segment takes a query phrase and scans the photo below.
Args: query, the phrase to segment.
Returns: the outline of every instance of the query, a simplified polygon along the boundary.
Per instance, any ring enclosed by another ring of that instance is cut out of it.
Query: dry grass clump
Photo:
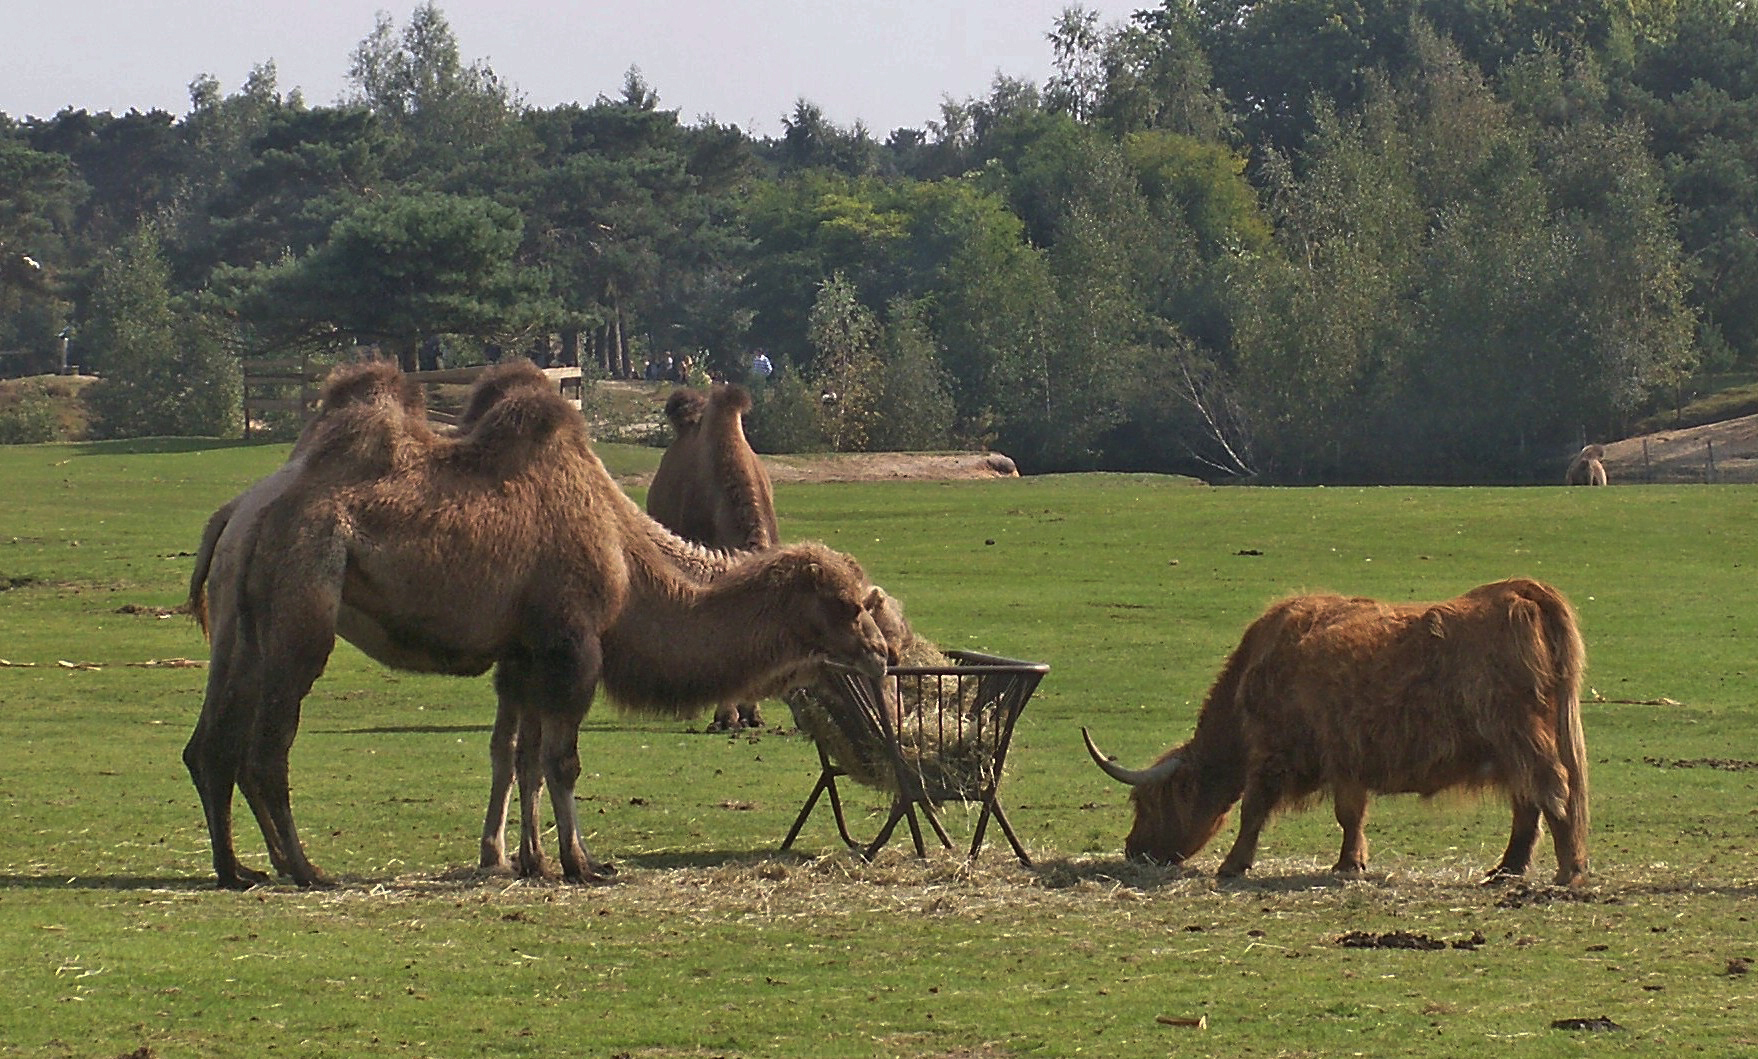
[[[515,879],[464,868],[438,877],[418,874],[346,883],[333,890],[263,889],[258,899],[313,915],[348,918],[407,906],[415,913],[434,902],[495,908],[507,916],[548,908],[567,915],[632,915],[719,921],[742,918],[820,923],[870,915],[977,918],[1046,913],[1100,913],[1119,904],[1165,903],[1223,914],[1247,909],[1255,917],[1330,916],[1362,902],[1394,917],[1419,906],[1490,906],[1509,895],[1551,894],[1553,887],[1504,890],[1479,886],[1476,866],[1460,862],[1343,879],[1314,861],[1269,861],[1258,866],[1264,877],[1220,883],[1207,871],[1130,861],[1114,856],[1054,858],[1029,869],[1007,858],[976,862],[951,851],[922,856],[882,850],[871,862],[848,850],[820,856],[765,855],[700,866],[654,868],[626,867],[612,884],[588,887]],[[1571,896],[1574,901],[1617,903],[1617,896],[1598,892]],[[174,892],[169,896],[196,901],[202,894]]]
[[[826,755],[855,782],[896,795],[902,793],[898,761],[931,800],[975,799],[999,778],[993,773],[1004,720],[998,707],[999,686],[985,680],[974,667],[962,666],[926,639],[915,638],[902,650],[898,669],[927,669],[926,673],[892,672],[876,683],[852,674],[833,674],[787,696],[798,727],[825,751]]]

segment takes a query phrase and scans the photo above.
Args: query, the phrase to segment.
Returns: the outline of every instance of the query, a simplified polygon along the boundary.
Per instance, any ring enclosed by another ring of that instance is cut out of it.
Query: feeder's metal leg
[[[970,854],[972,860],[976,859],[982,843],[988,820],[991,814],[1003,832],[1020,863],[1027,867],[1032,867],[1032,861],[1011,826],[998,800],[992,796],[984,801],[984,807],[974,830]]]
[[[832,793],[832,805],[837,805],[833,777],[827,772],[821,772],[818,781],[781,846],[779,851],[784,852],[788,850],[798,836],[821,794],[828,788]],[[838,823],[841,824],[840,810],[837,812]]]
[[[846,822],[837,787],[833,775],[828,785],[829,798],[838,832],[846,847],[853,849],[861,848],[859,844],[852,836]]]
[[[890,817],[871,844],[866,847],[864,854],[865,859],[871,860],[876,854],[890,839],[898,823],[906,816],[909,806],[908,802],[894,803]],[[912,816],[912,826],[914,821]]]
[[[939,820],[930,802],[925,800],[919,803],[924,814],[945,849],[955,848],[947,832]],[[920,843],[918,840],[918,852],[925,856],[920,849]]]

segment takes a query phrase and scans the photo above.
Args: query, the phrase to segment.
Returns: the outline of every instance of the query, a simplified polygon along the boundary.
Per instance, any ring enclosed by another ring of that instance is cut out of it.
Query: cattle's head
[[[1100,750],[1084,727],[1083,738],[1094,761],[1107,775],[1130,786],[1135,818],[1125,844],[1125,854],[1130,858],[1177,865],[1203,848],[1222,827],[1233,798],[1213,795],[1201,769],[1187,760],[1187,747],[1178,747],[1162,756],[1154,765],[1141,769],[1126,769]]]

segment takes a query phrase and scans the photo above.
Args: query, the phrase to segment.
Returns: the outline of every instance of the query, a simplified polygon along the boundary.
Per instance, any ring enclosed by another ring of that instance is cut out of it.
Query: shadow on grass
[[[492,724],[461,724],[459,725],[429,725],[377,726],[353,728],[311,728],[306,731],[330,735],[451,734],[491,733],[493,729]]]
[[[252,440],[191,437],[148,437],[143,438],[82,442],[72,445],[73,450],[84,456],[114,456],[176,454],[253,447],[269,447],[288,444],[290,440]]]

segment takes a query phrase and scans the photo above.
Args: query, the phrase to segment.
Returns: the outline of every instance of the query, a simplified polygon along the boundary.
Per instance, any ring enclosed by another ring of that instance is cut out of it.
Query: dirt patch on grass
[[[1610,484],[1719,482],[1724,483],[1758,483],[1758,415],[1750,415],[1692,427],[1659,431],[1606,444],[1603,462]]]
[[[1734,772],[1758,771],[1758,761],[1719,758],[1673,759],[1645,757],[1643,762],[1657,768],[1676,769],[1687,769],[1704,768]]]

